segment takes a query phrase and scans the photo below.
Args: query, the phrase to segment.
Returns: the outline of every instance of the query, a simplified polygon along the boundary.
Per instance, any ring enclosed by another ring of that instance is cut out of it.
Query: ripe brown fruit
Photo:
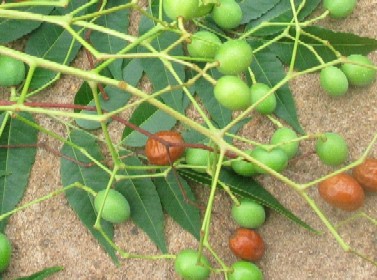
[[[352,174],[355,179],[361,184],[364,189],[368,191],[377,192],[377,159],[372,158],[368,158],[370,159],[367,159],[362,163],[354,168]]]
[[[254,230],[242,228],[238,228],[229,239],[229,245],[232,252],[238,257],[244,260],[253,261],[257,261],[261,259],[264,254],[265,250],[265,245],[263,240],[261,236]]]
[[[353,211],[359,208],[363,205],[365,195],[364,191],[358,182],[351,176],[345,173],[341,173],[329,178],[325,180],[320,183],[318,188],[320,196],[327,202],[333,206],[347,211]]]
[[[178,159],[183,154],[185,149],[183,145],[178,145],[170,146],[169,148],[165,145],[156,139],[151,137],[149,137],[145,146],[145,153],[147,157],[149,162],[156,165],[168,165],[172,163]],[[184,141],[182,137],[178,132],[172,131],[161,131],[154,134],[156,136],[167,142],[174,144],[184,144]]]

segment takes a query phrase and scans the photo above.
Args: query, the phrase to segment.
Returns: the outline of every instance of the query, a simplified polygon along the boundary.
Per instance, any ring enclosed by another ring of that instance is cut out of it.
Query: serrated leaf
[[[111,54],[115,54],[125,47],[128,43],[122,39],[118,38],[102,32],[93,31],[90,38],[93,45],[98,51],[105,53]],[[116,31],[123,32],[127,31],[129,26],[129,9],[124,9],[108,14],[106,14],[98,18],[95,23],[99,25]],[[122,59],[118,59],[111,63],[108,67],[114,78],[118,79],[122,78]],[[113,1],[109,1],[105,8],[107,9],[118,6],[124,4],[129,3],[129,0],[117,0]]]
[[[11,42],[18,39],[31,32],[40,26],[42,22],[36,21],[22,20],[14,19],[0,18],[0,43],[3,44]],[[38,14],[41,16],[50,14],[54,7],[42,6],[31,6],[23,8],[15,9],[16,10],[33,13],[34,14]]]
[[[289,210],[282,205],[277,199],[252,178],[248,177],[240,176],[231,171],[227,169],[222,169],[220,174],[219,181],[229,186],[230,190],[234,193],[241,197],[252,199],[265,206],[270,208],[308,230],[316,233],[318,232],[294,214]],[[189,180],[209,186],[211,183],[212,177],[207,174],[199,173],[192,170],[186,169],[182,169],[178,171],[183,177]]]
[[[177,174],[178,177],[171,171],[166,178],[156,178],[154,181],[161,200],[163,206],[166,212],[183,228],[192,234],[195,238],[199,240],[200,236],[200,231],[201,223],[199,209],[188,202],[186,199],[188,199],[195,204],[195,198],[193,193],[191,189],[185,180]],[[187,196],[185,200],[181,187],[183,188],[186,196]]]
[[[69,64],[74,59],[78,52],[81,45],[62,27],[45,22],[32,34],[26,44],[25,51],[28,54],[63,64]],[[30,89],[37,89],[54,79],[57,74],[49,69],[41,68],[37,68],[30,83]],[[85,0],[79,0],[75,1],[70,1],[68,6],[64,9],[55,9],[52,14],[57,16],[62,15],[62,12],[67,13],[83,5],[88,1]],[[75,31],[80,30],[76,27],[74,27]]]
[[[46,268],[29,276],[28,276],[17,278],[17,280],[42,280],[47,278],[63,270],[65,268],[56,266],[54,267]]]
[[[155,133],[161,130],[170,130],[176,123],[176,119],[172,117],[164,112],[146,102],[144,102],[137,107],[133,113],[129,121],[133,124],[138,126],[143,129],[148,131],[151,133]],[[125,127],[122,138],[122,143],[129,146],[134,147],[140,147],[145,145],[147,138],[145,135],[138,132],[128,127]]]
[[[131,96],[130,94],[118,88],[110,86],[108,86],[104,89],[108,97],[107,101],[104,99],[102,93],[98,94],[99,98],[99,102],[102,110],[109,112],[113,111],[125,105],[128,101]],[[75,119],[76,123],[82,128],[89,130],[99,129],[101,126],[100,122],[95,121],[91,120],[81,119]],[[97,115],[96,111],[83,110],[79,113],[81,114]],[[86,105],[95,107],[95,102],[93,99]]]
[[[251,65],[252,70],[256,77],[257,82],[264,83],[271,87],[275,86],[279,82],[284,78],[285,74],[283,66],[280,61],[275,54],[267,50],[263,50],[255,54],[254,60]],[[277,116],[286,121],[299,133],[303,134],[304,132],[298,120],[295,103],[289,86],[285,84],[276,91],[277,102],[277,106],[274,112]]]
[[[343,55],[347,56],[355,53],[365,55],[377,49],[377,40],[371,38],[358,36],[354,34],[338,32],[319,27],[313,26],[312,27],[304,28],[304,31],[330,43],[333,47]],[[295,68],[301,71],[320,65],[320,63],[313,53],[306,47],[301,44],[299,44],[296,57]],[[336,59],[335,54],[326,46],[306,35],[303,35],[299,37],[301,41],[313,47],[326,63],[335,59]],[[283,41],[272,44],[270,48],[285,64],[289,64],[293,52],[294,42],[292,41]]]
[[[91,188],[97,192],[106,188],[109,180],[109,174],[96,165],[89,167],[83,166],[62,157],[60,172],[63,186],[67,186],[72,184],[78,182]],[[69,203],[84,225],[105,249],[115,263],[118,262],[114,249],[109,244],[103,236],[96,230],[92,227],[95,223],[97,215],[94,207],[92,195],[81,189],[74,188],[66,191],[66,196]],[[83,148],[94,158],[99,161],[103,160],[100,149],[94,137],[82,131],[75,130],[70,133],[67,140]],[[66,143],[62,148],[61,153],[67,157],[71,158],[84,163],[92,162],[83,154]],[[102,227],[105,233],[112,239],[114,234],[114,232],[112,224],[104,221],[102,223]]]
[[[267,12],[275,6],[280,0],[272,0],[268,1],[262,0],[244,0],[239,3],[239,4],[243,12],[243,17],[241,23],[242,24],[247,23],[251,20],[259,18],[259,17]]]
[[[145,231],[150,238],[158,247],[163,253],[167,252],[166,242],[164,236],[164,217],[160,200],[155,186],[149,178],[139,178],[141,179],[123,180],[116,184],[116,189],[126,197],[130,205],[132,220],[144,231]],[[138,158],[129,156],[124,159],[124,163],[127,165],[136,166],[141,166],[142,164]],[[132,169],[127,169],[118,174],[125,175],[141,175],[145,173]]]
[[[205,106],[206,109],[210,115],[212,120],[215,122],[217,127],[222,128],[226,126],[230,122],[232,118],[232,111],[222,106],[217,100],[214,95],[214,89],[213,85],[203,78],[200,78],[196,83],[196,92],[199,97]],[[217,71],[211,71],[213,78],[217,79],[223,76]]]
[[[291,22],[293,18],[293,14],[291,5],[290,0],[282,0],[265,14],[255,20],[250,21],[246,28],[248,30],[256,27],[264,22],[277,22],[281,23],[285,22],[287,23]],[[298,19],[301,21],[303,20],[314,11],[316,7],[320,4],[321,0],[314,0],[308,1],[304,0],[295,0],[295,4],[296,10],[303,1],[306,1],[304,6],[298,15]],[[266,36],[274,34],[284,29],[284,26],[269,26],[260,29],[252,34],[255,36]]]
[[[148,59],[141,59],[142,64],[145,73],[152,84],[154,91],[158,91],[167,87],[168,86],[174,86],[179,85],[176,79],[164,65],[160,59],[156,58],[150,58]],[[163,94],[161,98],[163,102],[180,113],[184,113],[189,103],[188,98],[184,93],[182,89],[178,89]],[[162,51],[171,45],[179,39],[179,35],[174,33],[165,31],[150,43],[158,51]],[[149,19],[145,17],[142,17],[140,25],[140,34],[144,34],[148,30],[154,26],[154,23]],[[174,70],[181,81],[185,82],[185,69],[183,65],[179,64],[174,64],[173,66]],[[175,56],[183,56],[184,54],[181,44],[169,52],[170,55]],[[140,46],[137,51],[142,52],[146,52],[147,50]]]
[[[0,169],[5,172],[5,176],[0,176],[0,214],[6,213],[14,209],[18,204],[22,198],[26,189],[33,164],[35,159],[36,151],[36,147],[17,148],[0,148]],[[37,144],[37,139],[38,131],[34,128],[17,119],[18,118],[11,117],[8,121],[2,134],[0,137],[0,145],[33,145]],[[7,223],[8,219],[0,220],[0,232],[3,232]],[[32,116],[28,113],[19,113],[20,116],[28,120],[33,122]],[[7,112],[0,115],[0,123],[2,123]]]

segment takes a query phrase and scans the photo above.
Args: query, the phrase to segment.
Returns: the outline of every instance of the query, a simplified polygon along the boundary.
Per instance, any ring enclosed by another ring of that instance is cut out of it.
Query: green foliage
[[[22,147],[12,149],[0,148],[0,170],[4,171],[4,176],[0,176],[0,214],[6,213],[14,209],[21,200],[27,186],[31,169],[35,159],[36,151],[36,147],[34,146],[37,142],[38,130],[25,123],[16,117],[11,119],[8,113],[2,113],[0,116],[1,125],[5,123],[5,127],[0,137],[0,145],[10,145],[14,146],[21,145],[25,145]],[[33,123],[33,117],[27,113],[20,113],[19,116]],[[0,232],[4,232],[5,227],[7,223],[7,219],[0,221]]]
[[[55,266],[53,267],[46,268],[29,276],[28,276],[17,278],[17,280],[42,280],[47,278],[63,270],[64,269],[63,267]]]

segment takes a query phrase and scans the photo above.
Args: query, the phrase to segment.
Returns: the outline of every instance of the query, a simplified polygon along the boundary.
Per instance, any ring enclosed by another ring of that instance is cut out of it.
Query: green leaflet
[[[310,27],[304,28],[304,31],[309,33],[323,40],[327,41],[338,51],[343,55],[346,56],[353,54],[361,54],[365,55],[377,49],[377,40],[371,38],[363,37],[349,33],[336,32],[320,27],[312,26]],[[320,63],[313,53],[300,43],[297,52],[295,67],[297,70],[301,71],[320,65]],[[335,59],[336,59],[335,54],[326,46],[316,40],[305,35],[301,35],[299,40],[313,47],[326,63]],[[285,64],[289,64],[291,59],[294,43],[293,41],[284,40],[273,44],[270,48]]]
[[[25,53],[42,58],[63,64],[69,64],[75,57],[81,45],[76,41],[73,38],[69,33],[61,27],[45,22],[34,32],[32,34],[27,42],[25,49]],[[38,89],[54,79],[56,77],[57,73],[47,69],[41,68],[37,68],[33,76],[30,86],[31,89]],[[57,9],[53,11],[53,15],[61,15],[69,12],[86,3],[86,0],[78,0],[76,1],[70,1],[70,3],[66,9]],[[73,28],[77,31],[78,31],[78,28]]]
[[[129,122],[140,127],[141,128],[150,132],[155,133],[161,130],[170,130],[176,123],[176,119],[175,119],[169,115],[150,104],[146,102],[139,105],[135,110],[129,120]],[[136,147],[140,147],[145,145],[147,138],[145,135],[133,130],[129,127],[126,126],[123,132],[122,143],[129,146]]]
[[[29,276],[22,277],[15,279],[18,280],[42,280],[47,278],[63,270],[65,268],[56,266],[54,267],[52,267],[46,268]]]
[[[3,44],[11,42],[18,39],[27,34],[28,34],[40,26],[42,22],[25,20],[8,19],[4,18],[0,18],[0,43]],[[45,15],[50,14],[54,7],[42,6],[32,6],[23,8],[17,10],[31,13],[36,14]]]
[[[126,197],[130,205],[131,211],[131,218],[141,229],[147,233],[150,238],[158,247],[163,253],[167,253],[167,248],[164,235],[164,217],[159,197],[155,186],[149,178],[139,178],[141,179],[123,180],[116,184],[116,189]],[[138,158],[129,156],[124,158],[124,163],[129,166],[141,166],[142,164]],[[119,173],[121,175],[140,175],[145,174],[144,172],[126,168],[124,171]]]
[[[220,175],[219,181],[229,186],[232,192],[239,196],[252,199],[263,205],[268,207],[283,215],[294,222],[306,229],[313,232],[317,233],[318,232],[309,225],[304,222],[299,218],[282,205],[280,203],[275,197],[266,190],[257,182],[250,177],[246,177],[240,176],[231,171],[227,169],[223,168]],[[212,177],[206,174],[196,172],[192,170],[184,169],[179,170],[180,175],[189,180],[209,186],[211,183]],[[217,187],[221,188],[220,186]]]
[[[172,170],[166,178],[156,178],[154,181],[161,200],[163,206],[166,212],[183,228],[192,234],[195,238],[199,240],[200,236],[200,231],[201,223],[199,209],[191,204],[187,201],[185,199],[181,188],[182,186],[187,197],[191,202],[195,203],[195,198],[193,193],[191,189],[185,180],[177,174],[177,178]],[[179,182],[181,186],[180,188]]]
[[[119,262],[118,261],[114,250],[100,233],[93,228],[97,217],[93,202],[93,196],[85,191],[81,189],[74,188],[67,191],[66,196],[72,209],[74,210],[84,225],[105,249],[115,263]],[[97,192],[106,188],[110,175],[96,165],[89,167],[79,165],[62,157],[60,172],[63,186],[67,186],[72,184],[78,182],[91,188]],[[84,132],[78,130],[74,130],[70,134],[67,140],[84,149],[93,157],[97,160],[102,160],[102,156],[98,145],[94,137]],[[65,144],[60,152],[67,157],[89,164],[90,160],[80,152],[69,145]],[[102,221],[102,227],[106,234],[112,239],[113,237],[113,228],[112,224],[104,221]]]
[[[95,31],[93,31],[91,35],[90,39],[96,49],[101,52],[111,54],[115,54],[124,48],[127,44],[127,42],[119,38],[111,36],[107,34]],[[124,9],[107,15],[105,14],[95,21],[95,23],[101,26],[114,30],[121,32],[127,31],[129,24],[129,9]],[[113,77],[117,79],[122,79],[122,59],[117,59],[108,66],[109,69]],[[129,3],[129,0],[117,0],[115,1],[109,1],[105,8],[107,9],[124,4]]]
[[[265,83],[271,87],[275,86],[279,82],[285,77],[285,74],[283,66],[275,54],[267,50],[259,51],[255,56],[251,66],[252,70],[256,77],[257,82]],[[303,134],[304,132],[298,120],[295,103],[291,92],[288,85],[284,85],[276,91],[277,101],[277,106],[274,113],[279,117],[286,121],[299,133]]]
[[[239,3],[241,8],[243,12],[243,18],[240,24],[247,23],[251,20],[253,20],[257,19],[270,10],[276,5],[277,5],[280,0],[272,0],[268,1],[262,0],[244,0]]]
[[[0,177],[0,214],[6,213],[14,209],[18,204],[22,198],[28,183],[30,173],[35,159],[36,151],[36,147],[26,147],[24,148],[0,148],[0,168],[5,174]],[[0,137],[0,145],[32,145],[37,144],[37,139],[38,131],[16,118],[9,118],[2,134]],[[29,121],[34,121],[31,115],[27,113],[20,113],[19,115]],[[7,219],[0,221],[0,232],[3,232],[7,223]],[[3,113],[0,117],[1,123],[4,121],[4,118],[7,113]]]

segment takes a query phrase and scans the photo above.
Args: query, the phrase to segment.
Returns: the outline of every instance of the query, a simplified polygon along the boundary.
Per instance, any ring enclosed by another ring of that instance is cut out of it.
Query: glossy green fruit
[[[0,56],[0,86],[6,87],[10,86],[14,86],[20,84],[25,78],[25,65],[22,61],[6,56]]]
[[[354,9],[356,5],[357,0],[324,0],[323,3],[324,8],[328,10],[330,14],[331,17],[336,18],[342,18],[346,17],[351,14]]]
[[[234,263],[233,263],[232,267],[233,271],[232,272],[228,274],[228,280],[263,280],[263,275],[261,270],[253,263],[246,261],[238,261]]]
[[[220,104],[225,107],[231,110],[243,110],[250,106],[250,90],[247,84],[238,77],[236,76],[222,76],[217,82],[214,88],[214,93],[215,97]]]
[[[218,70],[223,74],[228,75],[237,75],[248,69],[252,61],[253,56],[253,52],[251,46],[244,40],[229,40],[221,45],[217,52],[216,57],[215,55],[215,60],[219,62]]]
[[[341,96],[345,94],[347,92],[348,88],[348,80],[346,76],[343,72],[343,71],[338,68],[333,66],[329,66],[321,70],[320,77],[320,83],[321,87],[325,90],[328,95],[333,96]]]
[[[199,254],[197,251],[191,249],[187,249],[182,251],[176,256],[175,263],[175,270],[179,276],[186,280],[198,280],[207,279],[210,274],[210,265],[207,259],[204,255],[201,255],[200,264],[198,264],[198,260]]]
[[[196,16],[196,12],[199,6],[199,1],[201,0],[163,0],[162,5],[163,3],[163,9],[165,13],[170,19],[175,20],[179,17],[182,17],[186,19],[191,19],[195,17]]]
[[[240,158],[231,162],[231,166],[235,173],[242,176],[251,176],[255,174],[256,173],[255,170],[253,163],[246,161]],[[252,150],[246,150],[247,151],[243,151],[251,156]]]
[[[11,243],[5,234],[1,233],[0,234],[0,273],[4,271],[9,266],[11,258],[12,251],[12,247]]]
[[[186,163],[193,166],[204,167],[202,168],[195,168],[194,170],[198,172],[205,173],[209,162],[211,153],[207,150],[200,149],[194,148],[190,148],[186,149],[186,153],[185,157],[186,159]]]
[[[192,36],[191,41],[192,42],[187,45],[188,54],[189,53],[191,57],[206,58],[214,58],[219,48],[222,43],[220,39],[214,34],[208,31],[203,30],[198,32],[197,32]]]
[[[207,15],[213,10],[214,4],[200,5],[200,1],[199,3],[200,6],[199,6],[195,13],[195,17],[202,17]]]
[[[220,0],[220,5],[214,7],[212,13],[212,17],[215,23],[220,27],[225,29],[229,29],[234,28],[240,25],[243,15],[242,10],[239,4],[234,0]]]
[[[130,216],[130,207],[128,202],[124,196],[120,193],[114,189],[110,189],[106,198],[102,213],[102,218],[107,221],[113,223],[121,223],[127,220]],[[106,190],[102,190],[97,193],[94,201],[94,205],[97,212],[99,212],[105,198]]]
[[[374,69],[368,68],[364,66],[346,63],[341,66],[341,70],[344,72],[347,77],[350,84],[356,86],[366,86],[371,84],[375,80],[376,76],[376,70]],[[349,61],[362,64],[369,66],[374,66],[373,62],[367,57],[362,55],[355,54],[347,57]]]
[[[275,93],[272,93],[265,99],[260,103],[257,105],[255,109],[260,113],[266,115],[266,114],[270,114],[275,110],[277,102],[276,99]],[[257,83],[251,86],[251,104],[254,104],[261,99],[267,95],[267,94],[271,89],[268,85],[261,83]]]
[[[334,133],[325,133],[322,137],[318,138],[316,144],[316,152],[320,160],[325,164],[331,166],[337,166],[343,163],[347,160],[348,156],[348,146],[346,142],[343,137],[338,134]]]
[[[247,199],[242,199],[239,206],[235,205],[232,206],[231,214],[233,218],[239,226],[246,228],[257,228],[261,226],[265,221],[265,210],[263,206],[254,201]]]
[[[288,163],[288,157],[286,153],[281,149],[280,148],[276,148],[270,151],[268,151],[261,147],[256,147],[252,152],[252,157],[259,161],[265,165],[278,172],[282,171],[287,167]],[[255,170],[259,173],[264,174],[269,173],[261,168],[255,165]]]
[[[297,138],[298,137],[295,131],[289,128],[285,127],[281,127],[275,131],[271,138],[270,143],[274,145],[290,141]],[[297,154],[299,146],[299,142],[295,141],[297,142],[293,142],[280,145],[278,147],[284,151],[287,155],[290,160],[292,158]]]

